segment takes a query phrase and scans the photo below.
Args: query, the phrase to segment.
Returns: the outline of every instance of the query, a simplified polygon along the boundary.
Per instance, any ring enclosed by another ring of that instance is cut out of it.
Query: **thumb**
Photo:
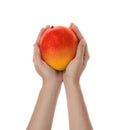
[[[84,39],[82,39],[79,43],[77,50],[76,56],[78,59],[82,59],[84,55],[85,51],[86,43]]]

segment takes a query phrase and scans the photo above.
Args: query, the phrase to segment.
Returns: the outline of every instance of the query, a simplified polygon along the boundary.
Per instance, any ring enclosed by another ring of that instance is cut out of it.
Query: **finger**
[[[70,24],[69,28],[72,29],[72,25],[75,23],[70,23]]]
[[[72,24],[71,22],[70,27],[74,32],[77,36],[79,40],[84,39],[84,38],[77,26],[73,23]]]
[[[86,45],[84,55],[84,68],[86,66],[88,61],[90,57],[87,44]]]
[[[39,33],[36,40],[35,44],[39,44],[40,39],[43,34],[44,30],[44,28],[42,28]]]
[[[90,57],[87,44],[85,40],[86,45],[85,49],[84,56],[86,60],[89,60]]]
[[[42,36],[47,29],[51,27],[48,25],[46,27],[41,29],[37,37],[37,39],[35,43],[36,44],[40,45],[39,44],[39,42]]]
[[[34,45],[34,53],[33,60],[34,64],[40,65],[41,63],[42,65],[42,59],[40,54],[40,50],[38,46],[39,45]]]
[[[79,43],[77,50],[76,57],[81,60],[82,60],[84,56],[85,46],[86,46],[85,41],[83,38]]]
[[[33,62],[35,65],[36,57],[36,46],[38,45],[34,44],[34,49],[33,58]]]

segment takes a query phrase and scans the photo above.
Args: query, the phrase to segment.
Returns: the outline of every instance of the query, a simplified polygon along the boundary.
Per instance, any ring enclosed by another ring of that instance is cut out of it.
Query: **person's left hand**
[[[38,74],[42,77],[44,82],[55,82],[57,85],[58,83],[61,84],[63,79],[62,72],[57,71],[55,70],[45,63],[46,62],[42,60],[40,53],[39,45],[38,45],[43,34],[49,27],[50,29],[50,26],[46,26],[45,28],[42,28],[34,45],[34,49],[33,62],[36,70]]]
[[[79,40],[78,47],[77,46],[76,56],[71,61],[68,65],[66,69],[63,74],[63,80],[65,83],[71,81],[75,83],[79,83],[80,78],[86,66],[90,56],[89,55],[88,47],[86,41],[85,41],[83,36],[80,31],[76,25],[72,23],[70,26],[70,27],[72,30],[77,36]]]

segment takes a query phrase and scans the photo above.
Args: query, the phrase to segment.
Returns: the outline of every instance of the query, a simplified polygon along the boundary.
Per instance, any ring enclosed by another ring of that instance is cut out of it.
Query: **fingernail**
[[[72,23],[70,24],[71,28],[74,24]]]
[[[35,48],[36,47],[36,43],[32,46]]]

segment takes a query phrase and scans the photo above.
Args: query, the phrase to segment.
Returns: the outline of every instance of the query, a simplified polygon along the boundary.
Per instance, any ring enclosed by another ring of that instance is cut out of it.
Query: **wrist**
[[[80,81],[77,79],[70,78],[66,78],[62,81],[64,81],[64,86],[66,87],[69,86],[67,87],[72,86],[80,86]]]
[[[47,86],[50,87],[51,85],[52,89],[54,87],[55,88],[59,88],[60,87],[62,82],[55,79],[43,79],[43,86]]]

